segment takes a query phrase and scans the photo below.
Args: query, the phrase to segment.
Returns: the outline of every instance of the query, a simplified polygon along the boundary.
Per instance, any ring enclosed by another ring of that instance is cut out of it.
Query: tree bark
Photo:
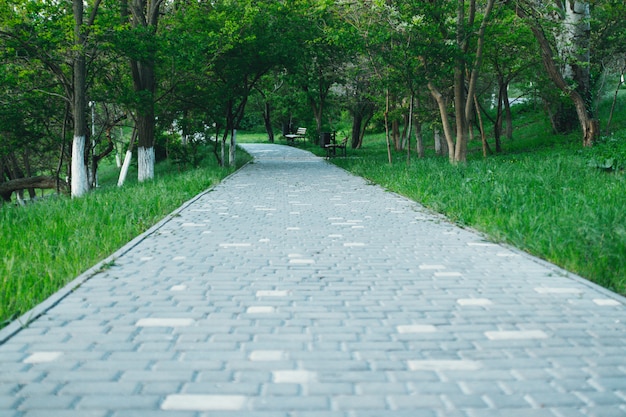
[[[233,129],[231,135],[229,147],[229,166],[234,167],[236,163],[236,149],[237,139],[236,141],[237,133],[237,129]]]
[[[361,127],[363,119],[363,115],[357,111],[353,116],[352,124],[351,137],[351,146],[354,150],[360,148],[361,144]]]
[[[137,111],[138,155],[138,178],[140,182],[154,178],[154,165],[155,161],[154,148],[155,118],[154,108],[156,87],[155,62],[155,56],[150,56],[142,60],[131,60],[132,75],[135,92],[141,96],[141,103]],[[132,17],[132,24],[135,29],[140,28],[148,31],[152,36],[156,34],[161,5],[164,0],[131,0],[129,7]],[[122,14],[129,12],[122,7]]]
[[[268,135],[268,139],[270,143],[274,143],[275,140],[273,128],[271,122],[271,103],[267,100],[264,105],[263,117],[264,121],[265,128]]]
[[[3,196],[10,195],[11,193],[31,188],[36,189],[56,189],[57,187],[58,178],[51,176],[34,176],[36,177],[21,178],[8,181],[9,182],[0,183],[0,195]],[[67,184],[61,180],[61,188],[67,188]],[[10,196],[7,200],[6,197],[4,201],[10,201]]]
[[[85,152],[87,128],[86,111],[86,65],[84,48],[85,46],[85,35],[83,31],[83,17],[84,9],[82,0],[73,0],[74,28],[74,38],[75,54],[73,62],[74,77],[72,109],[74,121],[74,129],[72,150],[71,173],[71,193],[72,197],[80,197],[89,191],[89,182],[87,172],[87,167],[85,161]]]
[[[448,156],[451,163],[453,163],[455,157],[454,153],[455,151],[455,147],[448,115],[447,110],[447,105],[443,96],[434,85],[431,81],[427,85],[430,91],[438,106],[443,127],[444,135],[446,141],[448,152]]]
[[[389,164],[392,164],[392,158],[391,147],[389,127],[389,121],[390,99],[390,93],[388,87],[386,90],[386,96],[384,117],[386,134],[386,141],[388,161]]]

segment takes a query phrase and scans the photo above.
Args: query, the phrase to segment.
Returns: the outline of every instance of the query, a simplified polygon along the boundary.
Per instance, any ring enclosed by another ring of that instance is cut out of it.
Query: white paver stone
[[[219,244],[219,247],[224,248],[235,248],[250,247],[251,245],[251,243],[223,243]]]
[[[22,362],[32,364],[41,363],[45,363],[52,362],[58,359],[63,356],[63,352],[58,352],[52,351],[48,352],[44,351],[34,352],[29,356]]]
[[[199,395],[179,394],[167,395],[161,406],[161,410],[192,411],[237,411],[245,408],[248,400],[247,397],[238,395]]]
[[[312,382],[315,382],[317,378],[317,373],[305,370],[278,370],[272,372],[273,376],[273,381],[276,383],[287,383],[304,384]]]
[[[577,294],[582,293],[582,290],[578,288],[564,287],[537,287],[533,290],[540,294]]]
[[[408,363],[409,369],[413,371],[472,371],[480,369],[483,366],[480,362],[468,360],[410,360]]]
[[[246,312],[250,314],[267,314],[274,313],[275,311],[275,307],[271,306],[251,306],[247,308]]]
[[[284,297],[289,295],[289,291],[283,290],[260,290],[256,292],[256,296],[259,297]]]
[[[463,299],[459,299],[458,298],[457,303],[462,306],[484,306],[491,305],[493,304],[491,300],[486,298],[465,298]]]
[[[257,350],[250,352],[249,357],[250,361],[256,361],[260,362],[267,361],[279,361],[283,360],[287,358],[287,352],[280,350]]]
[[[434,275],[436,277],[458,277],[462,276],[462,273],[458,272],[454,272],[450,271],[451,272],[435,272]]]
[[[593,302],[598,305],[601,306],[618,306],[622,304],[618,301],[613,299],[593,299]]]
[[[136,327],[185,327],[193,325],[195,322],[195,320],[191,318],[145,318],[139,319],[136,323]]]
[[[423,264],[418,267],[422,270],[442,270],[447,268],[443,265],[433,264]]]
[[[410,325],[401,325],[397,326],[397,330],[399,334],[420,333],[427,333],[436,332],[437,328],[433,325],[415,324]]]
[[[311,259],[308,259],[297,258],[293,259],[290,259],[289,262],[291,264],[302,265],[306,265],[315,264],[315,261]]]
[[[522,330],[518,331],[488,331],[484,333],[487,338],[491,340],[513,340],[536,339],[543,339],[548,338],[548,335],[544,332],[540,330]]]

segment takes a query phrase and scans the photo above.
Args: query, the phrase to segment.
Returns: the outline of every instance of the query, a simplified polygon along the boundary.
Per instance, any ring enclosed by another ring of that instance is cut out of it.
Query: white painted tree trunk
[[[576,66],[586,68],[585,64],[589,63],[589,25],[590,9],[587,1],[570,1],[564,2],[563,13],[563,28],[557,39],[558,44],[557,47],[564,63],[562,70],[563,77],[567,80],[571,80],[575,78],[575,72],[572,63],[572,59],[577,60]]]
[[[235,128],[232,132],[232,133],[230,141],[229,154],[229,166],[234,166],[236,162],[236,141],[237,131]]]
[[[121,170],[117,185],[120,187],[124,185],[125,181],[132,158],[132,151],[128,150],[126,153],[124,161]]]
[[[222,167],[226,165],[225,160],[225,146],[226,148],[225,141],[226,140],[225,138],[220,141],[220,155]]]
[[[155,152],[153,147],[146,148],[139,146],[138,149],[138,181],[142,182],[154,179]]]
[[[72,146],[71,177],[71,197],[80,197],[87,193],[89,189],[89,181],[87,173],[87,168],[84,161],[85,146],[86,136],[74,136]]]
[[[439,128],[435,126],[433,127],[434,141],[435,151],[437,155],[441,155],[442,153],[442,142]]]

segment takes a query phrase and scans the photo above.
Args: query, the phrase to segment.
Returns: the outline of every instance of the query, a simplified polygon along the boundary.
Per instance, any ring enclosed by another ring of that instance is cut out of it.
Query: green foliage
[[[603,138],[596,143],[593,148],[587,150],[586,154],[588,158],[588,166],[605,171],[623,171],[626,167],[626,131],[622,131],[605,138]]]
[[[156,166],[160,173],[157,180],[139,184],[132,181],[122,188],[106,185],[80,199],[54,198],[24,207],[5,205],[0,208],[0,308],[0,326],[30,309],[94,264],[108,256],[127,242],[147,229],[187,200],[216,183],[233,170],[216,167],[214,163],[181,173],[173,172],[167,164]],[[101,179],[103,184],[107,177],[114,185],[117,175],[108,175],[105,171]],[[241,153],[236,157],[240,165],[249,160],[246,154]],[[111,168],[112,173],[116,174],[117,170]]]

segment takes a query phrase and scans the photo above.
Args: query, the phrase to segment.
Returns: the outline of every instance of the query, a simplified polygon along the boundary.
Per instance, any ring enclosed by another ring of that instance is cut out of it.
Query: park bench
[[[305,138],[307,129],[303,127],[299,127],[296,131],[296,133],[292,133],[284,135],[284,136],[287,140],[288,144],[293,145],[297,139],[303,139]]]
[[[332,135],[332,139],[331,143],[325,144],[326,154],[326,158],[329,158],[337,156],[337,151],[338,149],[342,151],[342,157],[346,157],[348,137],[347,136],[338,144],[335,139],[335,135]]]

